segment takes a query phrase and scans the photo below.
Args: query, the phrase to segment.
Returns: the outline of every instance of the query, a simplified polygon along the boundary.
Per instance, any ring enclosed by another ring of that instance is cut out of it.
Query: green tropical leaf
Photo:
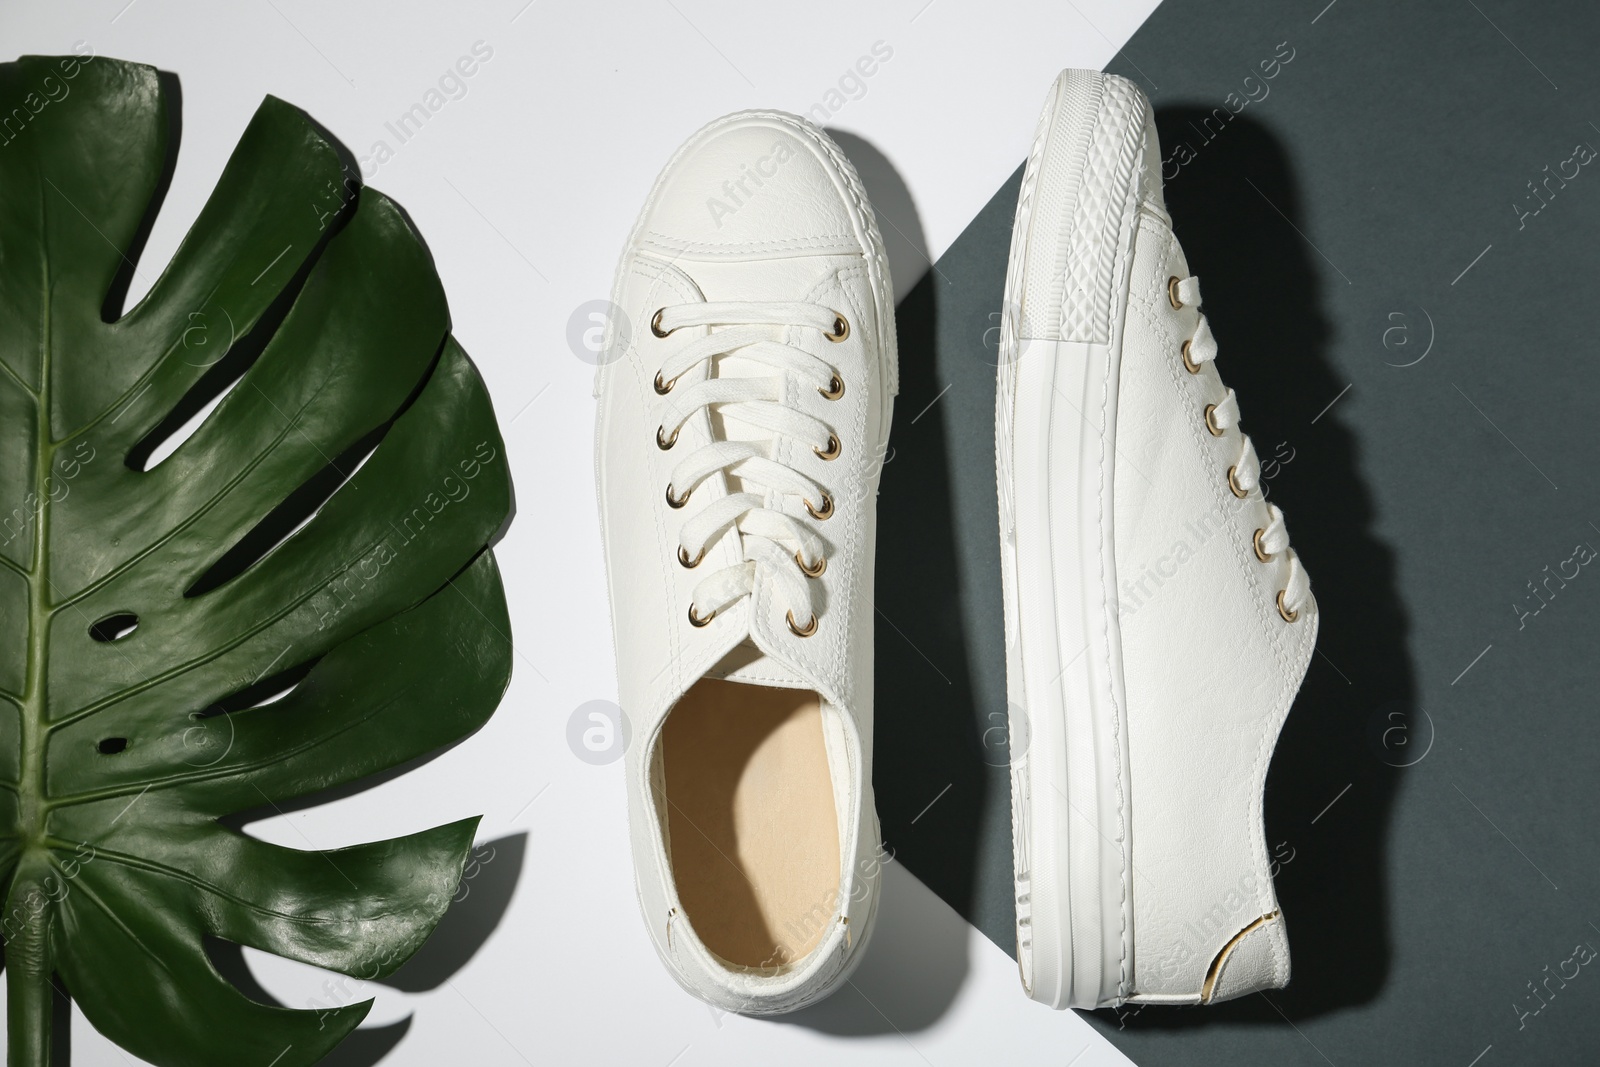
[[[203,944],[210,936],[366,979],[390,974],[422,944],[449,904],[471,844],[476,818],[392,840],[323,852],[287,849],[244,834],[225,819],[371,776],[463,738],[489,718],[510,677],[509,627],[499,575],[487,548],[512,509],[504,449],[485,387],[450,333],[446,300],[427,251],[396,204],[353,180],[336,147],[300,110],[269,96],[254,116],[196,223],[146,296],[123,315],[120,304],[175,153],[175,94],[153,68],[102,58],[27,57],[0,67],[0,848],[11,1064],[44,1067],[49,1057],[52,975],[57,975],[95,1028],[137,1056],[160,1065],[311,1064],[358,1024],[371,1002],[308,1012],[252,1002],[218,973]],[[157,445],[225,388],[221,401],[171,453],[151,464]]]

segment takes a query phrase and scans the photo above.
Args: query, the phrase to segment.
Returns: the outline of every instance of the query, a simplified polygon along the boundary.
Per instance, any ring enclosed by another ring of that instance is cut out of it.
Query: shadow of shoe
[[[1179,141],[1201,146],[1181,166],[1168,162],[1166,200],[1193,272],[1202,279],[1206,313],[1220,343],[1219,371],[1239,396],[1245,427],[1261,456],[1267,497],[1284,510],[1294,545],[1309,572],[1322,616],[1316,653],[1278,742],[1267,782],[1266,829],[1290,940],[1293,980],[1287,989],[1194,1012],[1099,1013],[1099,1018],[1142,1029],[1256,1020],[1276,1026],[1370,1001],[1383,989],[1390,964],[1385,854],[1391,814],[1403,768],[1424,756],[1432,734],[1417,717],[1406,613],[1400,603],[1393,550],[1375,535],[1373,501],[1360,473],[1358,437],[1329,406],[1345,386],[1328,361],[1331,328],[1320,310],[1312,249],[1294,227],[1302,227],[1297,184],[1284,148],[1265,127],[1242,115],[1209,141],[1195,133],[1212,112],[1200,108],[1162,107],[1155,115],[1166,158]]]
[[[913,1033],[930,1027],[940,1019],[962,985],[967,972],[968,925],[896,862],[884,865],[878,924],[860,967],[847,984],[822,1003],[778,1020],[839,1036],[856,1037],[896,1032]]]
[[[891,162],[871,143],[848,131],[829,128],[827,132],[855,167],[871,203],[889,260],[894,299],[898,305],[933,265],[928,254],[918,212],[909,190]]]

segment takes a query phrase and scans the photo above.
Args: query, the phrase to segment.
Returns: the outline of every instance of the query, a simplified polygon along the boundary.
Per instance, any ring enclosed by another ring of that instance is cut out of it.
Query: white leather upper
[[[1115,516],[1119,612],[1129,720],[1135,933],[1135,1002],[1199,1002],[1214,961],[1218,963],[1209,1002],[1288,982],[1287,943],[1270,872],[1263,822],[1263,794],[1270,754],[1312,654],[1318,623],[1316,604],[1310,597],[1293,624],[1280,617],[1276,599],[1288,568],[1283,555],[1264,563],[1255,555],[1251,536],[1270,519],[1259,489],[1240,500],[1228,489],[1228,470],[1241,453],[1238,428],[1216,437],[1205,427],[1204,406],[1222,401],[1227,391],[1211,363],[1190,374],[1179,351],[1198,325],[1198,309],[1170,306],[1167,279],[1191,273],[1162,204],[1155,131],[1146,119],[1147,148],[1124,334],[1118,417]],[[1217,957],[1251,923],[1270,917],[1235,943],[1223,960]],[[1222,367],[1232,357],[1222,337]]]
[[[772,112],[745,112],[716,121],[690,139],[664,170],[623,255],[613,300],[632,328],[614,331],[598,375],[597,475],[622,706],[633,728],[625,765],[636,879],[647,928],[664,961],[683,987],[728,1010],[762,1013],[790,1010],[825,992],[845,973],[867,932],[877,896],[879,836],[871,789],[873,586],[876,487],[892,404],[894,336],[887,267],[865,198],[849,164],[822,132],[796,118]],[[808,957],[772,971],[740,970],[714,957],[699,940],[677,904],[660,801],[659,733],[668,712],[691,685],[705,676],[817,691],[822,697],[824,730],[839,817],[841,897],[831,929]],[[678,529],[699,508],[731,491],[720,471],[698,486],[683,509],[667,507],[665,490],[681,454],[711,440],[712,416],[702,409],[685,425],[672,452],[656,446],[662,401],[652,385],[665,355],[711,328],[686,328],[660,339],[648,327],[655,310],[666,305],[729,300],[815,302],[845,315],[852,329],[843,343],[828,343],[814,330],[773,328],[773,339],[804,348],[831,363],[846,388],[840,400],[827,400],[810,381],[787,380],[781,403],[825,421],[841,441],[842,456],[826,463],[802,442],[781,442],[771,458],[801,470],[828,489],[836,510],[826,521],[809,520],[801,498],[769,493],[765,505],[806,520],[827,545],[827,568],[812,584],[818,627],[813,637],[796,637],[770,582],[757,575],[753,592],[698,629],[687,622],[694,588],[705,573],[743,560],[737,529],[730,529],[709,547],[699,568],[688,570],[677,561]]]

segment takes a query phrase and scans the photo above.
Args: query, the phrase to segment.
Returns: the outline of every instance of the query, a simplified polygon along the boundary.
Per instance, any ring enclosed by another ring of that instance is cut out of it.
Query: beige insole
[[[779,967],[805,956],[821,940],[839,905],[840,861],[837,817],[822,728],[820,698],[815,692],[703,679],[691,688],[668,715],[661,738],[673,874],[685,913],[707,948],[734,966]]]

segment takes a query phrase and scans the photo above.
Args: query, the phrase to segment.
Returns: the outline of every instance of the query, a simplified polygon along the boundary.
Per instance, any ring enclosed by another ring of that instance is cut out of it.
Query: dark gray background
[[[1594,447],[1600,383],[1595,238],[1600,222],[1600,165],[1590,164],[1537,201],[1528,185],[1559,171],[1579,144],[1600,146],[1600,11],[1594,6],[1474,0],[1406,4],[1167,0],[1110,66],[1151,95],[1166,156],[1184,140],[1194,154],[1167,183],[1167,199],[1221,346],[1220,373],[1239,393],[1247,431],[1266,460],[1271,499],[1282,507],[1324,613],[1319,647],[1277,750],[1268,786],[1267,836],[1283,862],[1277,883],[1290,934],[1295,976],[1289,989],[1209,1009],[1095,1012],[1094,1022],[1137,1063],[1477,1063],[1594,1062],[1600,1028],[1600,959],[1537,1001],[1530,992],[1584,944],[1599,947],[1595,678],[1600,578],[1574,548],[1600,544]],[[1009,806],[1003,732],[1005,700],[992,437],[995,341],[1019,170],[900,306],[902,392],[880,504],[877,793],[886,840],[901,861],[1005,950],[1013,951]],[[1233,93],[1257,98],[1210,135],[1201,121]],[[1286,43],[1294,58],[1267,81],[1258,65]]]

